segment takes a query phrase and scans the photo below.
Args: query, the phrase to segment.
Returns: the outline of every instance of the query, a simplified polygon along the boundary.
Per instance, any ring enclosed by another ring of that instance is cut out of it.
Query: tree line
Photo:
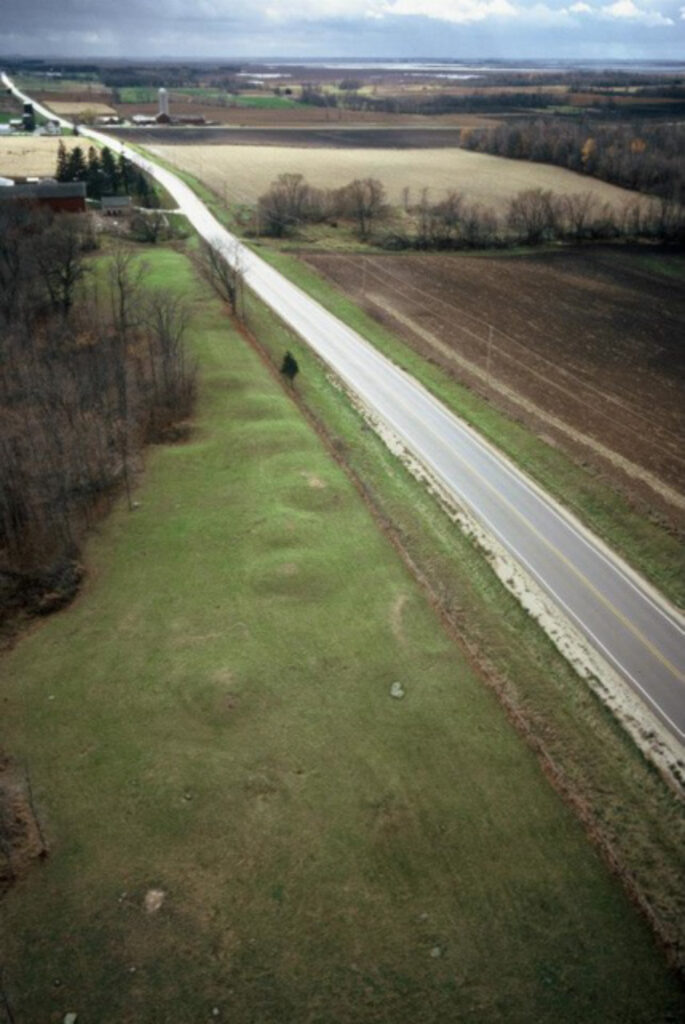
[[[671,199],[681,203],[685,202],[685,125],[646,123],[614,124],[537,119],[501,124],[489,130],[463,130],[461,137],[462,147],[475,151],[513,158],[553,164],[627,188]]]
[[[625,239],[647,239],[681,245],[685,243],[685,211],[682,205],[667,197],[651,200],[639,196],[619,209],[600,201],[590,192],[562,195],[538,188],[523,190],[511,198],[503,214],[479,203],[472,203],[454,189],[437,202],[429,202],[429,189],[422,189],[413,203],[408,188],[403,189],[403,211],[395,210],[388,202],[383,183],[373,178],[357,179],[340,189],[324,190],[311,187],[301,174],[281,174],[259,199],[248,229],[255,233],[283,238],[307,225],[326,222],[335,226],[340,218],[353,223],[360,241],[371,239],[388,248],[449,249],[499,247],[520,244],[533,245],[552,240],[571,241]]]
[[[83,530],[95,519],[108,498],[123,486],[130,496],[133,475],[143,443],[166,437],[191,411],[195,388],[195,371],[183,343],[189,311],[173,293],[145,287],[145,269],[132,250],[117,246],[96,270],[88,254],[95,244],[88,218],[69,214],[55,216],[6,202],[0,206],[0,604],[42,611],[65,595],[59,590],[78,579],[74,567]]]
[[[159,205],[155,190],[150,184],[145,174],[121,153],[117,158],[107,146],[100,150],[92,146],[85,153],[79,145],[68,151],[62,141],[59,142],[55,177],[58,182],[85,182],[87,197],[98,200],[103,196],[118,195],[132,195],[141,206],[153,208]]]
[[[464,94],[436,93],[426,95],[419,93],[406,92],[388,96],[375,96],[347,88],[343,94],[324,91],[320,86],[306,83],[302,85],[301,102],[310,105],[380,113],[424,115],[428,116],[452,113],[490,113],[502,111],[539,109],[558,106],[560,101],[559,94],[550,92],[507,92],[487,91]]]

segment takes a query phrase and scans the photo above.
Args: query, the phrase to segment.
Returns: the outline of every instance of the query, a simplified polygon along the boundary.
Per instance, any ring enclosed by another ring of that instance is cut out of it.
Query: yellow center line
[[[528,529],[534,534],[545,547],[549,549],[604,606],[614,615],[616,619],[644,645],[656,659],[673,674],[678,681],[685,683],[685,675],[618,609],[576,566],[553,542],[549,540],[502,494],[476,469],[472,466],[453,448],[422,418],[415,412],[398,395],[392,394],[392,399],[404,408],[405,412],[431,434],[441,447],[445,449],[452,457],[456,457],[463,467],[484,486]]]

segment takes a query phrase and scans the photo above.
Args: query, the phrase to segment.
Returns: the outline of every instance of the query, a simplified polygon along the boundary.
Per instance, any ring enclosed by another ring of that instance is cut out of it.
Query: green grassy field
[[[240,94],[233,96],[223,91],[214,89],[190,88],[174,88],[169,90],[171,103],[176,98],[181,99],[185,97],[198,99],[210,104],[216,101],[235,107],[250,108],[282,109],[295,107],[299,105],[296,101],[288,97],[281,97],[269,94],[253,96]],[[157,88],[128,86],[118,90],[121,103],[156,103],[158,98],[158,92]]]
[[[201,364],[200,402],[190,442],[151,450],[132,514],[121,503],[88,545],[89,582],[76,605],[35,628],[1,663],[2,747],[28,764],[52,854],[4,899],[0,927],[4,992],[17,1021],[43,1022],[76,1012],[80,1021],[182,1024],[207,1020],[283,1022],[637,1022],[676,1019],[685,1004],[647,929],[507,722],[497,700],[475,677],[352,487],[280,385],[227,322],[220,307],[192,278],[182,255],[149,249],[150,284],[170,284],[196,297],[193,343]],[[144,895],[152,888],[167,894],[156,914],[143,911]],[[392,683],[401,683],[403,700],[390,697]],[[296,386],[306,391],[308,365]]]
[[[95,94],[106,93],[109,89],[99,81],[85,74],[79,77],[65,78],[26,74],[11,75],[20,90],[27,92],[78,92],[91,91]]]

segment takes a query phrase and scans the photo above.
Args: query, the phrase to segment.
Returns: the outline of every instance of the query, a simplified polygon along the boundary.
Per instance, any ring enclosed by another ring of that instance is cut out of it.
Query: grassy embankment
[[[175,252],[151,250],[149,283],[172,285],[195,298],[193,341],[202,368],[199,409],[190,443],[151,450],[133,514],[120,505],[88,545],[89,585],[76,605],[37,627],[2,661],[3,747],[28,763],[51,849],[50,859],[7,895],[2,907],[3,991],[18,1021],[61,1019],[68,1010],[100,1024],[161,1020],[174,1024],[219,1018],[240,1021],[522,1021],[646,1022],[678,1015],[684,1001],[644,925],[543,777],[532,754],[511,730],[494,696],[479,683],[350,484],[290,400]],[[317,363],[304,357],[300,391],[334,395]],[[148,915],[141,905],[151,887],[167,893],[161,909]],[[396,464],[391,471],[393,487],[412,486]],[[389,696],[394,681],[405,689],[403,700]],[[351,427],[356,415],[340,400]]]
[[[685,847],[685,818],[682,807],[637,750],[633,742],[531,618],[497,580],[480,552],[447,518],[422,484],[415,481],[364,423],[341,392],[332,386],[324,367],[262,303],[248,296],[246,308],[249,325],[275,365],[288,346],[306,371],[298,391],[303,406],[327,438],[329,447],[351,472],[361,492],[442,615],[487,682],[496,690],[514,722],[538,755],[558,789],[572,803],[609,862],[613,864],[673,951],[681,949],[685,938],[685,887],[680,868]]]

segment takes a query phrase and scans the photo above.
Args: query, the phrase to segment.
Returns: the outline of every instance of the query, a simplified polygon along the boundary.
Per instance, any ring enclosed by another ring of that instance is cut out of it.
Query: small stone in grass
[[[405,694],[404,688],[400,682],[396,681],[391,685],[390,692],[390,696],[395,699],[402,699]]]
[[[164,901],[165,895],[165,891],[158,889],[151,889],[146,892],[144,902],[144,906],[147,913],[150,914],[157,912],[161,907]]]

